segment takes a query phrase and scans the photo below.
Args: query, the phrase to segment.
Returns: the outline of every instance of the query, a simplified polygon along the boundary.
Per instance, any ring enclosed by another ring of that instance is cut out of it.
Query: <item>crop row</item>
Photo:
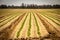
[[[53,18],[44,14],[41,15],[43,15],[54,22],[55,23],[60,26],[60,24],[53,20]]]
[[[14,15],[11,16],[0,24],[0,28],[1,27],[13,19],[19,15],[12,16]]]
[[[30,34],[31,24],[31,12],[30,14],[29,25],[28,32],[27,33],[28,37],[29,37],[31,33]]]
[[[22,30],[24,26],[24,24],[28,15],[29,14],[27,14],[19,30],[17,33],[17,39],[19,37],[20,33]]]
[[[40,31],[39,26],[37,20],[34,14],[33,14],[36,24],[37,28],[37,32],[39,36],[40,34],[39,29]]]

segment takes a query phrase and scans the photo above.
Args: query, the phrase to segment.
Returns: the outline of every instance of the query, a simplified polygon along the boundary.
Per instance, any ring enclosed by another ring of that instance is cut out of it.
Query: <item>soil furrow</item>
[[[43,23],[47,29],[49,32],[49,33],[55,33],[56,35],[60,33],[60,31],[55,28],[54,25],[53,25],[45,18],[40,15],[41,18],[39,19],[43,19],[43,21],[46,21],[44,22]],[[45,23],[46,24],[44,24],[44,23]],[[49,30],[50,30],[51,31],[49,31]],[[42,20],[41,20],[41,21],[42,21]]]
[[[9,27],[6,28],[0,32],[0,36],[1,34],[2,36],[1,35],[0,38],[3,38],[8,39],[11,34],[15,28],[16,25],[21,21],[25,14],[24,14],[22,15],[15,20],[15,21],[11,23]]]

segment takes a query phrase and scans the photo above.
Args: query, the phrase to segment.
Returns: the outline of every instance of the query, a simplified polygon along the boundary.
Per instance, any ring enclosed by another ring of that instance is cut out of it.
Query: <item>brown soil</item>
[[[1,31],[0,32],[0,38],[3,38],[8,39],[11,34],[15,28],[22,19],[24,17],[25,13],[22,15],[13,22],[11,23],[9,27],[6,28]]]
[[[59,35],[58,29],[57,31],[57,29],[53,27],[53,25],[49,23],[46,19],[36,13],[36,14],[39,18],[43,24],[46,28],[49,33],[49,36],[46,36],[50,38],[56,37],[55,38],[59,36],[57,34],[56,36],[57,32]]]

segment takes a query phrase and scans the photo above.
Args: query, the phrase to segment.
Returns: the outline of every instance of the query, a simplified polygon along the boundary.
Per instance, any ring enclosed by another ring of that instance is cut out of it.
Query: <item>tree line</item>
[[[30,8],[36,9],[45,8],[60,8],[60,5],[56,4],[57,5],[41,5],[31,4],[27,4],[27,5],[23,3],[22,4],[21,6],[20,6],[8,5],[9,6],[5,5],[0,5],[0,8],[27,8],[25,9]]]

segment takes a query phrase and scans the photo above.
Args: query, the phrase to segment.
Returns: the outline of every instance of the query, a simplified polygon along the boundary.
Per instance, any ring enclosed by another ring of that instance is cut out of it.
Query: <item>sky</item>
[[[22,3],[27,4],[33,4],[42,5],[46,5],[50,4],[48,5],[52,4],[50,5],[56,4],[60,4],[60,0],[0,0],[0,5],[3,4],[11,5],[15,5],[20,6]]]

